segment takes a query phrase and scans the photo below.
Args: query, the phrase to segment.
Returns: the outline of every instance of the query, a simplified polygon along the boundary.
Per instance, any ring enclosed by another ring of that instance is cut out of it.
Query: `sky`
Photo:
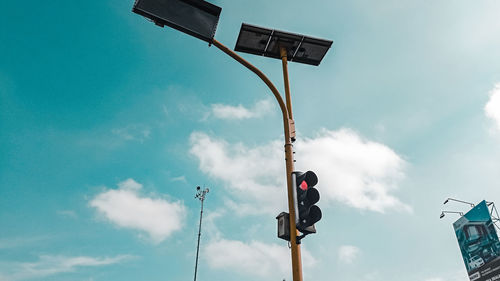
[[[286,202],[282,120],[276,101],[264,83],[252,73],[212,45],[167,27],[161,28],[131,12],[133,1],[27,1],[5,1],[0,13],[0,280],[88,281],[133,280],[189,280],[193,277],[201,202],[194,198],[197,186],[211,189],[205,199],[197,280],[292,280],[288,244],[277,237],[276,215],[287,210]],[[469,205],[453,202],[442,204],[449,197],[476,203],[484,199],[500,203],[500,1],[491,0],[469,1],[347,0],[327,1],[240,1],[212,0],[222,11],[215,38],[233,49],[242,22],[335,41],[318,67],[290,62],[289,67],[293,111],[297,132],[295,169],[317,173],[323,219],[316,224],[317,233],[302,240],[303,280],[376,281],[468,281],[452,225],[458,217],[450,214],[439,220],[441,210],[468,211]],[[268,75],[280,92],[284,91],[280,60],[240,54]]]

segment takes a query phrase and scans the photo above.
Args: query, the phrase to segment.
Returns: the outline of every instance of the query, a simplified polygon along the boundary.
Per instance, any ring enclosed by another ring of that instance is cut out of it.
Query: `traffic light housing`
[[[317,233],[314,224],[320,220],[322,216],[321,210],[318,206],[314,205],[319,201],[320,197],[318,190],[314,186],[318,183],[318,179],[315,173],[311,171],[303,172],[296,171],[292,173],[292,179],[295,189],[294,195],[296,228],[305,235],[313,233]]]

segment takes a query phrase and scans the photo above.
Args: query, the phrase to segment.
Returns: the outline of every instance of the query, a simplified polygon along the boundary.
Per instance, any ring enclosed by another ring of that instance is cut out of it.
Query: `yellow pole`
[[[288,198],[290,218],[290,237],[292,261],[292,267],[293,281],[302,281],[302,275],[301,260],[300,247],[296,242],[297,232],[295,222],[295,210],[293,200],[293,192],[292,173],[294,169],[294,164],[292,146],[292,138],[295,139],[295,129],[293,119],[290,117],[292,112],[291,107],[290,95],[288,87],[288,74],[286,74],[286,98],[289,105],[288,109],[279,92],[271,81],[257,68],[218,41],[213,39],[212,43],[222,51],[246,67],[260,77],[269,88],[275,97],[280,107],[282,114],[284,127],[285,149],[286,173]],[[286,53],[285,55],[285,63],[286,61]]]
[[[289,209],[291,245],[292,269],[294,281],[303,281],[301,262],[301,250],[300,245],[295,242],[299,231],[296,230],[295,213],[295,209],[293,197],[293,190],[294,188],[291,176],[294,169],[293,152],[293,147],[292,143],[286,143],[285,148],[287,172],[288,201]],[[282,63],[284,82],[286,102],[289,117],[293,125],[293,119],[292,108],[287,65],[287,48],[281,47],[280,52]]]
[[[282,63],[284,81],[286,104],[288,111],[289,118],[293,120],[292,108],[290,91],[289,84],[288,72],[287,61],[287,52],[286,48],[282,47],[280,48],[280,52]]]

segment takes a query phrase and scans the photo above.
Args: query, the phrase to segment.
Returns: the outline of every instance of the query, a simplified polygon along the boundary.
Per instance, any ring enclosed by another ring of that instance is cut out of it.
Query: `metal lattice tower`
[[[196,281],[197,276],[197,272],[199,253],[200,244],[201,230],[202,220],[203,210],[203,206],[206,195],[209,191],[208,187],[203,190],[198,185],[197,187],[197,192],[195,196],[195,198],[199,199],[201,202],[201,207],[199,225],[198,238],[196,256],[195,268],[194,277],[194,281]]]

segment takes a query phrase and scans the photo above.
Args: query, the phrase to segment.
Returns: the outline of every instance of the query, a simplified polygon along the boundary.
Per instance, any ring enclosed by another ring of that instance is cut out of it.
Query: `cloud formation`
[[[405,161],[390,148],[382,144],[366,140],[350,129],[342,129],[338,131],[323,130],[317,137],[301,139],[295,144],[297,159],[296,167],[298,171],[303,168],[315,171],[319,179],[318,187],[322,196],[321,204],[331,201],[337,201],[359,209],[383,212],[388,209],[401,208],[410,212],[411,208],[390,193],[397,189],[397,184],[404,176]],[[285,184],[283,150],[281,141],[274,141],[265,145],[249,148],[241,143],[231,144],[223,140],[213,138],[204,133],[194,132],[191,136],[191,153],[199,159],[199,169],[213,178],[223,181],[227,190],[233,195],[225,201],[227,206],[242,214],[267,212],[275,213],[287,205],[283,195]],[[263,199],[261,194],[267,194]]]
[[[338,258],[340,262],[347,264],[352,264],[361,252],[359,248],[351,245],[342,245],[339,249],[338,254]]]
[[[164,199],[146,197],[139,195],[143,186],[132,179],[128,179],[118,184],[118,189],[107,190],[95,196],[90,202],[90,206],[97,209],[99,213],[112,223],[120,227],[138,230],[146,232],[155,243],[159,243],[176,231],[181,229],[183,220],[186,214],[185,206],[180,202],[170,202]]]
[[[230,144],[223,140],[219,139],[214,139],[204,133],[196,132],[191,134],[190,140],[191,144],[190,152],[199,159],[199,168],[207,175],[225,182],[226,189],[231,193],[232,197],[226,199],[226,205],[240,214],[257,213],[275,213],[280,206],[275,206],[277,202],[284,201],[281,195],[283,191],[283,179],[278,175],[282,175],[284,171],[284,166],[281,160],[283,154],[281,150],[279,142],[274,142],[268,145],[252,148],[245,147],[242,143]],[[267,194],[263,198],[262,194]],[[235,198],[239,202],[234,202]]]
[[[45,235],[44,236],[38,235],[39,236],[18,237],[20,236],[8,238],[0,238],[0,250],[21,247],[31,247],[33,243],[38,243],[42,241],[51,239],[54,237]]]
[[[235,106],[220,104],[211,104],[211,110],[212,114],[217,118],[222,119],[243,119],[256,118],[264,116],[272,111],[272,104],[270,100],[261,100],[256,103],[252,108],[248,109],[241,105]]]
[[[500,83],[497,83],[493,89],[489,92],[490,97],[489,100],[485,106],[484,109],[486,116],[490,118],[495,122],[496,126],[496,127],[500,132]]]
[[[130,255],[121,255],[114,257],[107,257],[101,258],[97,257],[79,256],[73,257],[44,255],[39,257],[38,262],[26,262],[22,263],[16,262],[4,262],[0,263],[0,270],[3,274],[0,274],[0,281],[6,281],[25,280],[30,279],[41,278],[61,273],[72,272],[76,271],[79,267],[94,267],[105,266],[120,263],[135,257]]]
[[[112,133],[122,139],[126,141],[137,141],[142,143],[143,142],[150,137],[151,131],[151,129],[147,126],[139,124],[131,124],[127,126],[122,128],[118,128],[112,129]]]
[[[209,243],[205,250],[207,258],[207,262],[210,267],[216,269],[221,269],[233,271],[242,274],[247,274],[274,279],[289,275],[290,267],[290,250],[285,246],[280,246],[276,244],[268,244],[256,241],[245,243],[240,241],[220,239]],[[312,267],[316,262],[313,256],[303,248],[302,253],[304,263],[304,267]]]
[[[404,169],[407,163],[390,148],[382,144],[364,139],[355,132],[348,129],[342,129],[338,131],[323,130],[316,138],[307,138],[297,143],[297,167],[311,169],[317,173],[319,180],[318,186],[326,198],[339,201],[359,209],[364,209],[383,213],[388,209],[400,209],[411,211],[410,207],[403,203],[390,192],[397,190],[397,183],[404,178]]]

